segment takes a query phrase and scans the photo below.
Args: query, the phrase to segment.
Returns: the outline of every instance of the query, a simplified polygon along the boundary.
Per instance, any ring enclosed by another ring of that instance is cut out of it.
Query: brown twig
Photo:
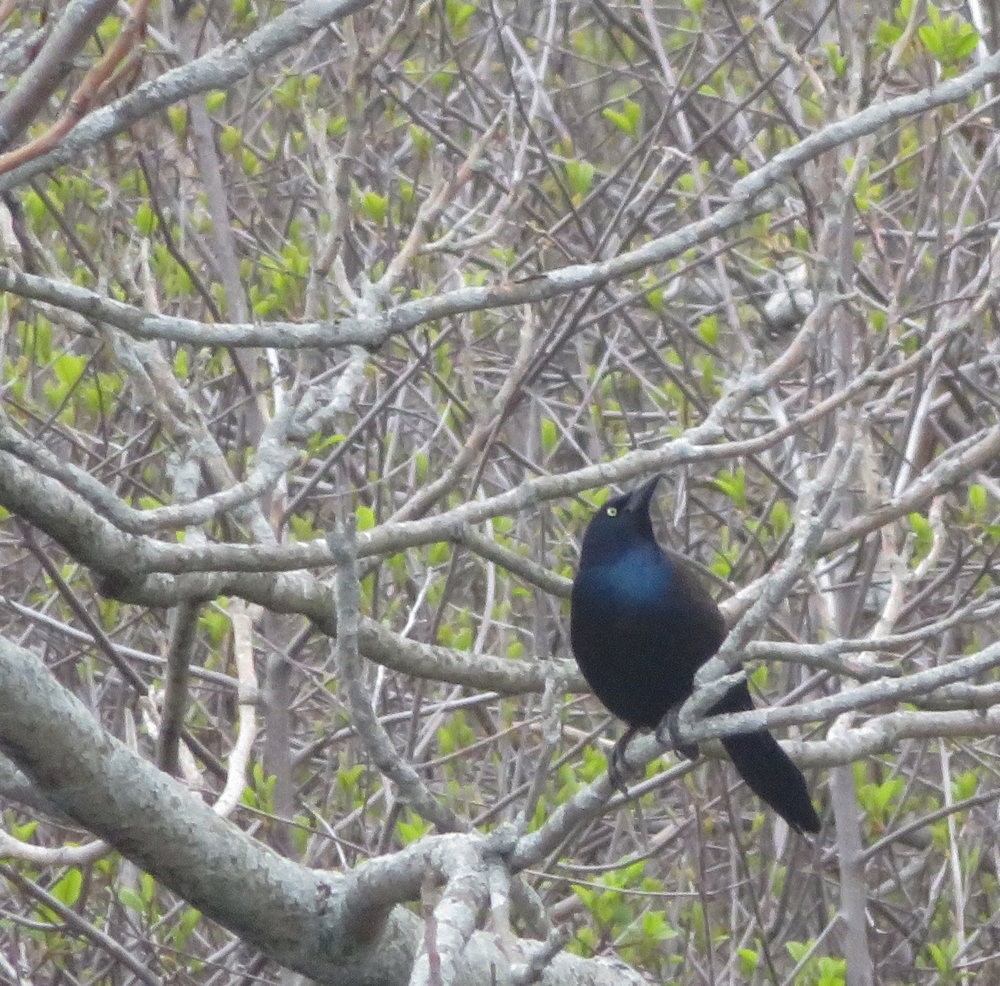
[[[89,70],[69,101],[67,108],[58,120],[43,134],[18,148],[0,156],[0,174],[10,171],[24,163],[52,149],[85,117],[103,93],[107,91],[106,87],[116,72],[121,70],[145,31],[151,0],[140,0],[128,17],[122,30],[101,59]]]

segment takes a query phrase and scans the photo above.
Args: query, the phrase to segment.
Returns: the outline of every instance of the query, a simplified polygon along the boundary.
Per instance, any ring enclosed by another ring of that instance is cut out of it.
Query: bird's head
[[[639,546],[647,544],[656,545],[650,513],[650,504],[661,476],[657,474],[639,488],[608,500],[595,514],[584,535],[581,554],[581,566],[609,563]]]

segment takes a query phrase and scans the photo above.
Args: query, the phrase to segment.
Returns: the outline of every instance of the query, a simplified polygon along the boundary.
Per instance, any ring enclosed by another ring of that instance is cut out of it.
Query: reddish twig
[[[101,59],[89,70],[69,101],[68,107],[62,115],[44,134],[22,146],[0,157],[0,174],[5,173],[52,149],[84,118],[107,88],[109,82],[123,67],[128,67],[138,41],[145,33],[151,0],[140,0],[129,16],[122,30]],[[3,19],[4,7],[0,5],[0,24]]]

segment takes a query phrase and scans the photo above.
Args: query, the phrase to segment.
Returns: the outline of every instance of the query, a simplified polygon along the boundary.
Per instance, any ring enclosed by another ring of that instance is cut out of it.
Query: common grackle
[[[727,632],[723,615],[684,557],[661,549],[654,536],[649,509],[659,474],[637,490],[609,500],[592,519],[585,533],[571,603],[571,644],[580,669],[600,701],[629,727],[615,746],[608,773],[614,785],[623,790],[622,769],[626,745],[639,729],[655,729],[692,694],[696,670],[718,651]],[[722,744],[749,787],[797,831],[818,832],[820,824],[801,773],[766,729],[722,737]],[[744,681],[734,687],[708,711],[708,715],[752,710],[749,688]],[[680,747],[679,752],[694,758],[698,747]]]

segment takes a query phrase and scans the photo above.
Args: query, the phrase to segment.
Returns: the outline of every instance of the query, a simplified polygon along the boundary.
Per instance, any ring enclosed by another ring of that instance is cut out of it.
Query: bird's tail
[[[813,805],[803,775],[766,729],[752,732],[732,735],[720,739],[739,773],[754,793],[769,805],[796,831],[814,833],[820,830],[820,822]],[[754,708],[748,687],[745,682],[730,690],[725,697],[710,710],[710,714],[747,711]]]

